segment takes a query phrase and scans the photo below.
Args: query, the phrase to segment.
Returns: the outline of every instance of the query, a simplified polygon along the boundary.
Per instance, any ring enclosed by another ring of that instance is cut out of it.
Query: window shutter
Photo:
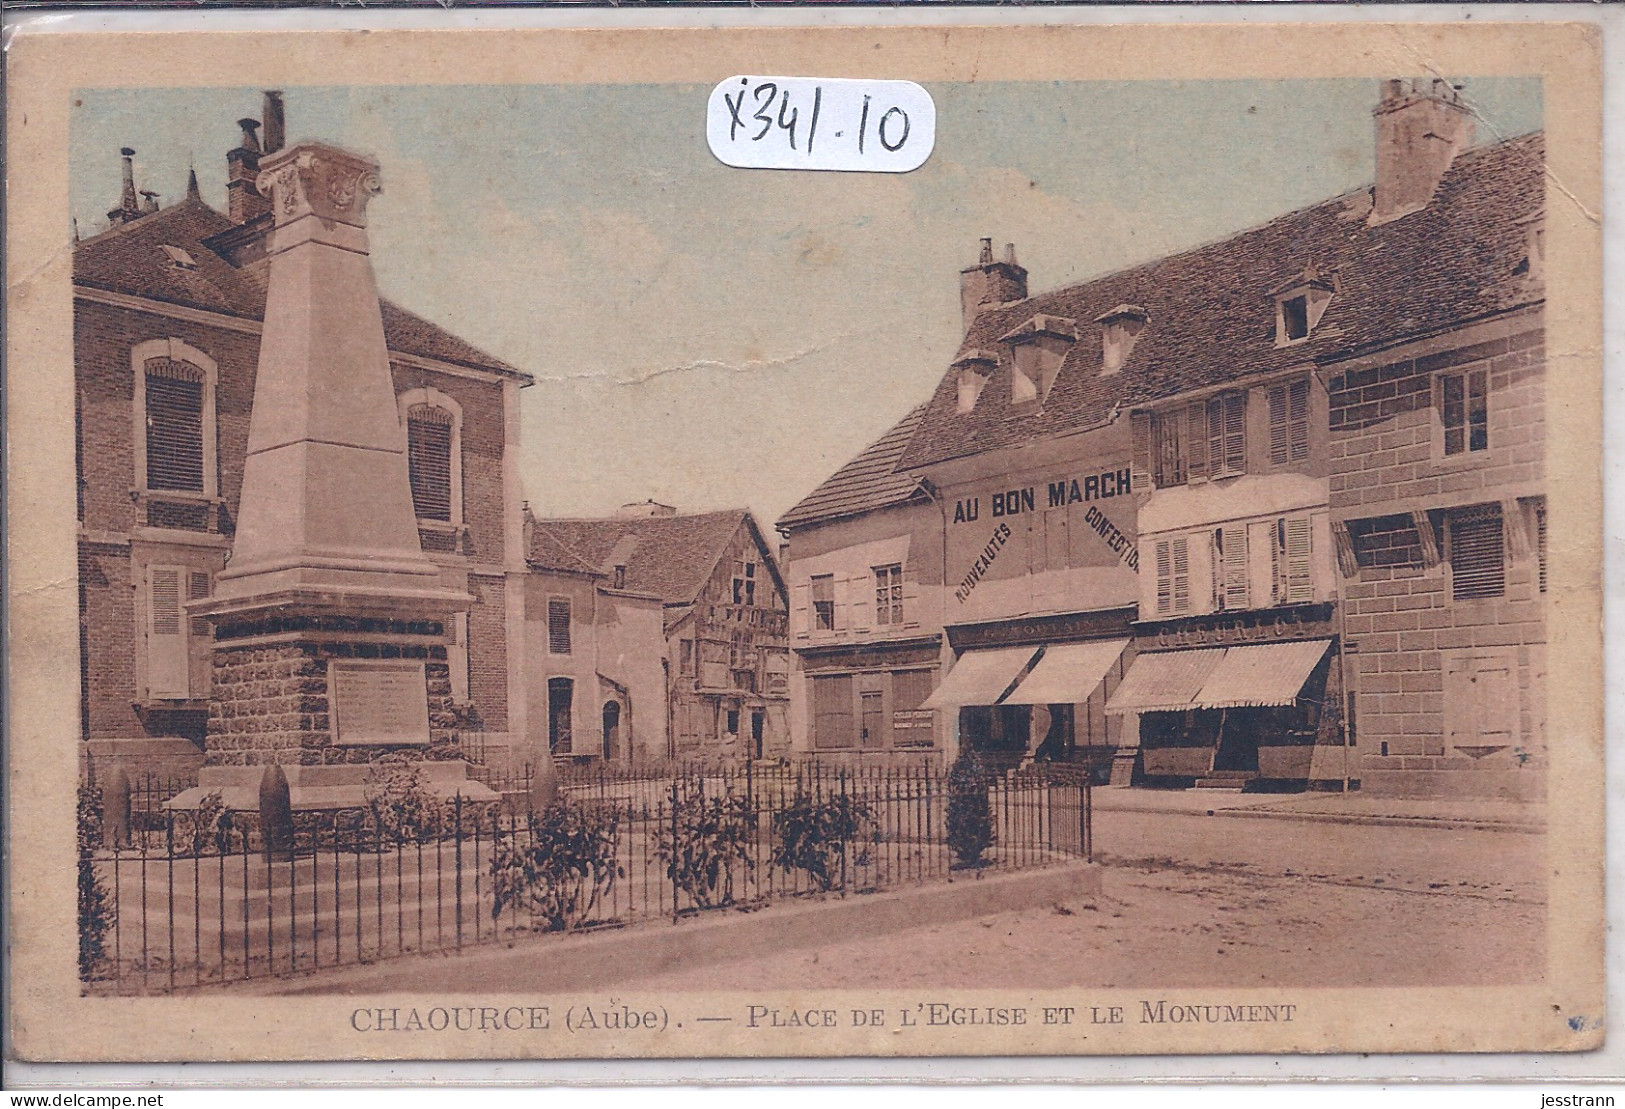
[[[1208,455],[1208,438],[1206,432],[1206,408],[1203,402],[1194,402],[1187,407],[1185,414],[1186,429],[1185,446],[1187,453],[1187,473],[1190,480],[1205,479],[1209,472]]]
[[[900,622],[919,622],[919,582],[915,577],[905,575],[902,584]]]
[[[1173,612],[1187,612],[1190,605],[1190,592],[1188,546],[1188,541],[1184,536],[1171,541],[1172,565],[1172,596]]]
[[[1160,540],[1155,543],[1156,577],[1156,610],[1159,615],[1170,613],[1172,606],[1172,579],[1171,542],[1166,540]]]
[[[1247,530],[1243,524],[1221,527],[1218,532],[1221,548],[1219,588],[1215,592],[1223,608],[1228,610],[1245,609],[1249,604],[1247,542]]]
[[[1453,599],[1460,600],[1502,596],[1504,592],[1504,545],[1501,513],[1498,505],[1450,516],[1448,537]]]
[[[811,583],[793,585],[792,592],[791,625],[794,632],[804,634],[813,630],[811,618]]]
[[[555,654],[571,654],[571,606],[568,599],[551,599],[548,603],[548,624],[549,652]]]
[[[145,363],[146,485],[148,489],[197,492],[204,492],[203,402],[204,379],[202,371],[188,364],[165,359],[155,359]]]
[[[206,598],[211,594],[211,574],[207,571],[192,570],[188,573],[187,600],[194,601]],[[208,640],[211,636],[210,621],[204,617],[192,617],[189,621],[191,635]]]
[[[833,625],[834,629],[843,630],[853,627],[853,617],[851,597],[852,583],[847,575],[836,575],[833,584],[834,614]]]
[[[410,478],[415,512],[418,518],[448,522],[452,520],[452,465],[453,421],[450,413],[432,405],[414,405],[408,412],[407,422]]]
[[[182,568],[169,566],[149,567],[147,666],[148,695],[153,698],[182,699],[189,695],[189,658],[181,602]]]
[[[1312,561],[1311,521],[1308,516],[1288,517],[1284,522],[1285,569],[1286,573],[1283,599],[1289,603],[1308,602],[1314,600],[1314,587]]]
[[[873,626],[876,595],[876,576],[872,570],[869,575],[855,577],[850,581],[849,593],[852,627],[859,630],[866,630]]]
[[[1302,379],[1288,386],[1288,450],[1290,460],[1295,461],[1306,459],[1309,453],[1309,413],[1310,383],[1308,379]]]
[[[1224,441],[1222,469],[1232,473],[1241,473],[1245,471],[1245,398],[1239,394],[1231,394],[1222,398],[1224,414]]]
[[[1270,460],[1272,465],[1281,465],[1287,463],[1290,459],[1288,407],[1288,390],[1286,386],[1276,386],[1268,390],[1268,404],[1270,447]]]
[[[1131,480],[1132,492],[1136,494],[1152,492],[1152,470],[1151,415],[1145,412],[1133,412],[1130,416],[1130,425],[1132,445],[1132,463]]]

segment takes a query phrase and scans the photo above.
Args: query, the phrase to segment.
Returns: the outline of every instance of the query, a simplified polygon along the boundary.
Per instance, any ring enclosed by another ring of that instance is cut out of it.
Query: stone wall
[[[429,759],[461,757],[456,738],[458,723],[453,704],[445,647],[341,643],[300,642],[268,645],[217,648],[207,742],[207,765],[260,765],[274,762],[302,765],[366,763],[398,751]],[[333,659],[404,659],[425,661],[430,738],[428,745],[335,745],[331,725],[327,664]]]

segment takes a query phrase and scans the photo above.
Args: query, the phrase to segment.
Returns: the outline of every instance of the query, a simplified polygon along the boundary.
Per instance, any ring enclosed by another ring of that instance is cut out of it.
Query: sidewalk
[[[1325,792],[1278,794],[1254,794],[1202,789],[1174,790],[1110,787],[1097,787],[1093,792],[1093,808],[1098,812],[1136,812],[1280,819],[1353,824],[1371,824],[1544,833],[1546,825],[1546,806],[1505,800],[1420,800]]]

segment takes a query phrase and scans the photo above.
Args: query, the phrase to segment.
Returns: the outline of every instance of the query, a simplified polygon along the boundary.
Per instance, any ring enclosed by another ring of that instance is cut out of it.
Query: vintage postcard
[[[10,45],[7,299],[9,940],[14,1050],[31,1061],[1583,1051],[1602,1044],[1600,39],[1587,25],[1522,23],[18,35]]]

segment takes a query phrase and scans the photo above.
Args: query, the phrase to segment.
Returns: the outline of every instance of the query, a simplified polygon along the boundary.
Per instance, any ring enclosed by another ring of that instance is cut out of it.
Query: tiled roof
[[[531,528],[530,565],[544,569],[587,569],[606,574],[611,573],[610,556],[627,536],[637,541],[623,545],[620,553],[626,560],[626,589],[661,597],[668,604],[688,604],[698,596],[740,526],[750,518],[745,509],[700,514],[627,518],[559,519],[535,519]],[[558,565],[572,559],[575,565]]]
[[[921,490],[919,478],[893,472],[926,408],[923,404],[913,409],[882,437],[837,471],[787,512],[776,524],[782,530],[819,521],[853,515],[907,502]]]
[[[1269,371],[1322,362],[1540,301],[1544,293],[1515,273],[1525,258],[1524,218],[1541,210],[1544,202],[1544,135],[1533,133],[1458,155],[1426,209],[1387,223],[1368,227],[1372,190],[1362,189],[1292,213],[1209,245],[982,313],[965,337],[960,355],[979,349],[999,352],[999,365],[970,413],[957,413],[957,370],[946,372],[897,465],[902,470],[1081,430],[1111,418],[1117,408]],[[1009,349],[996,340],[1038,313],[1076,319],[1080,338],[1067,354],[1042,409],[1011,407]],[[1313,267],[1336,287],[1328,307],[1307,341],[1279,349],[1275,344],[1274,292]],[[1150,317],[1122,371],[1102,376],[1099,316],[1122,304],[1144,306]]]
[[[230,219],[193,196],[78,243],[74,252],[74,284],[254,320],[263,319],[265,294],[261,286],[204,243],[206,239],[236,227]],[[389,350],[525,378],[529,376],[390,301],[380,302],[386,340]],[[185,251],[195,263],[195,269],[181,268],[163,248],[167,245]]]

